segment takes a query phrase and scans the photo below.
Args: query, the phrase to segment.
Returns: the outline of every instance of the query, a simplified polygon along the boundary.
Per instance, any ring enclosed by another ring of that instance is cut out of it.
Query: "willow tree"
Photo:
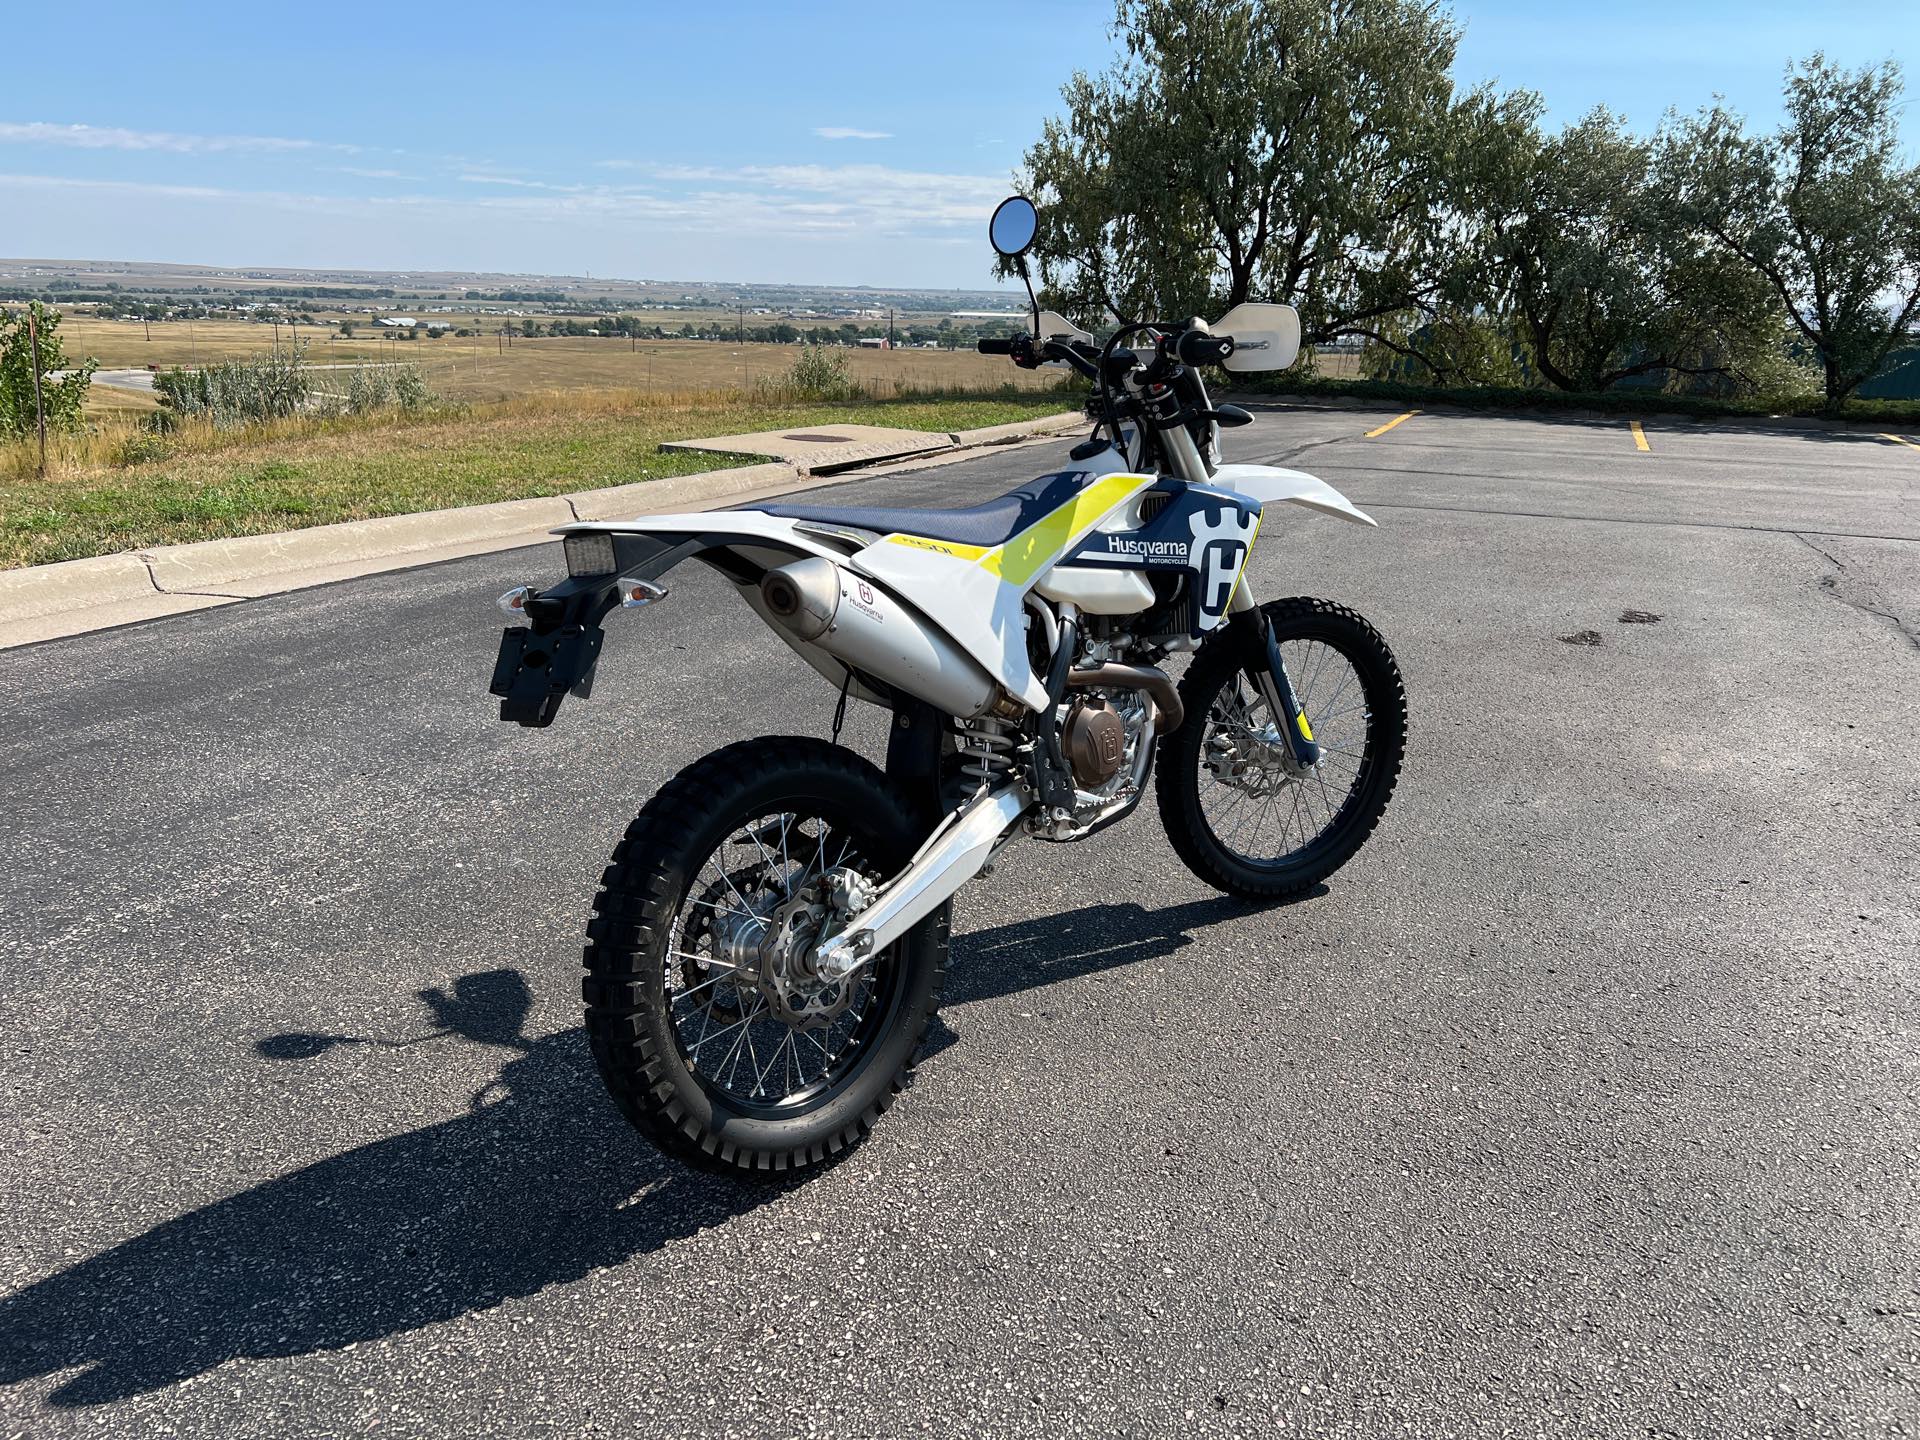
[[[1488,310],[1510,316],[1536,374],[1562,390],[1595,392],[1636,376],[1662,372],[1740,379],[1778,345],[1783,321],[1771,290],[1745,266],[1696,243],[1676,219],[1674,194],[1655,179],[1654,143],[1630,133],[1621,118],[1599,108],[1555,135],[1543,135],[1530,124],[1517,133],[1512,151],[1463,181],[1456,202],[1471,208],[1478,231],[1479,299]]]
[[[1035,255],[1051,302],[1082,315],[1106,309],[1131,317],[1211,313],[1244,299],[1284,301],[1299,306],[1309,340],[1365,332],[1387,317],[1440,303],[1458,268],[1460,216],[1447,203],[1449,171],[1504,109],[1490,90],[1457,97],[1450,76],[1459,31],[1445,11],[1425,0],[1118,0],[1115,27],[1121,53],[1101,75],[1076,74],[1064,89],[1065,115],[1049,121],[1025,158],[1026,183],[1043,208]]]
[[[1671,128],[1662,143],[1661,168],[1681,201],[1681,212],[1694,237],[1751,267],[1778,296],[1799,335],[1821,363],[1827,405],[1837,409],[1911,335],[1920,316],[1920,166],[1903,163],[1897,124],[1903,83],[1894,62],[1849,72],[1816,54],[1787,72],[1785,123],[1771,136],[1750,134],[1741,118],[1718,106]]]

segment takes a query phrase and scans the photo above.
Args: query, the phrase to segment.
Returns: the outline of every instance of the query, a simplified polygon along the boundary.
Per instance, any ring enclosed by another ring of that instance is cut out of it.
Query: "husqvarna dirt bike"
[[[1256,601],[1244,570],[1256,535],[1282,502],[1364,525],[1375,523],[1330,486],[1300,471],[1222,462],[1220,430],[1249,423],[1246,411],[1210,403],[1199,366],[1242,372],[1285,368],[1298,353],[1299,318],[1288,306],[1239,305],[1215,324],[1125,325],[1102,344],[1036,304],[1034,334],[979,346],[1026,366],[1062,362],[1092,380],[1095,431],[1061,468],[984,504],[948,511],[787,502],[563,528],[568,578],[543,592],[522,587],[501,600],[530,623],[506,630],[491,687],[508,722],[547,726],[567,693],[587,695],[609,611],[659,602],[668,570],[696,558],[730,580],[748,606],[844,696],[892,710],[885,770],[822,738],[769,736],[728,746],[683,770],[644,805],[601,878],[585,949],[586,1025],[600,1073],[628,1119],[670,1154],[722,1171],[783,1172],[823,1162],[863,1139],[904,1084],[939,1003],[948,951],[949,898],[1019,837],[1076,842],[1128,816],[1153,785],[1166,834],[1183,862],[1215,888],[1259,902],[1302,894],[1340,867],[1375,829],[1396,782],[1407,725],[1401,680],[1390,649],[1360,615],[1322,599]],[[1037,224],[1031,204],[1016,196],[995,212],[993,243],[1019,265]],[[1161,665],[1179,651],[1193,656],[1177,688]]]

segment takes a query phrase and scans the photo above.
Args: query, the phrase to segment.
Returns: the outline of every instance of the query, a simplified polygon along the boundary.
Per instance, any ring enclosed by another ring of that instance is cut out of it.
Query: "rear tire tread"
[[[930,991],[904,996],[903,1016],[917,1005],[924,1011],[911,1047],[852,1119],[825,1137],[785,1148],[749,1149],[717,1134],[694,1113],[664,1062],[664,1056],[647,1024],[646,965],[657,965],[654,942],[673,925],[686,870],[705,858],[685,854],[688,837],[698,833],[740,793],[777,775],[799,773],[865,791],[860,804],[878,807],[875,827],[906,835],[918,834],[909,809],[883,774],[859,755],[816,738],[776,735],[735,743],[698,760],[659,789],[630,824],[600,879],[583,957],[586,1027],[595,1061],[614,1100],[630,1123],[664,1152],[691,1165],[720,1173],[763,1178],[823,1163],[861,1142],[911,1079],[916,1059],[936,1016],[946,977],[950,910],[944,906],[898,944],[933,946]]]

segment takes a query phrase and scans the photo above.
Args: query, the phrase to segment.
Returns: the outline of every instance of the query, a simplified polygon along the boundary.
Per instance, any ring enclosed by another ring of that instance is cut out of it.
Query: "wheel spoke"
[[[1198,760],[1202,821],[1225,851],[1246,862],[1265,867],[1288,862],[1330,834],[1360,782],[1370,752],[1372,719],[1358,665],[1340,647],[1316,637],[1282,641],[1282,653],[1302,711],[1315,729],[1320,761],[1304,771],[1293,762],[1286,728],[1259,686],[1248,693],[1237,670],[1225,676],[1208,709]],[[1238,775],[1228,775],[1223,759],[1210,759],[1210,746],[1226,746]],[[1354,736],[1352,719],[1360,715],[1360,734]]]
[[[663,967],[667,1013],[683,1057],[700,1082],[749,1109],[787,1107],[819,1089],[839,1083],[877,1034],[872,995],[889,967],[886,958],[861,973],[824,1026],[803,1029],[775,1011],[762,987],[763,951],[778,907],[812,887],[817,893],[822,876],[843,864],[871,872],[858,853],[853,832],[805,808],[743,817],[694,871],[657,960]],[[795,1006],[816,1003],[804,980],[793,995]]]

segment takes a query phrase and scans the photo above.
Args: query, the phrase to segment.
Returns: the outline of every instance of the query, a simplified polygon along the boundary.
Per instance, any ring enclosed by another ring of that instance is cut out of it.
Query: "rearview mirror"
[[[1024,196],[1016,195],[1003,200],[993,213],[989,229],[991,246],[1002,256],[1011,259],[1023,255],[1032,245],[1037,233],[1037,211],[1032,202]]]
[[[1287,305],[1242,302],[1210,326],[1214,334],[1233,336],[1235,349],[1222,363],[1229,372],[1252,373],[1282,370],[1291,365],[1298,356],[1301,339],[1300,319],[1296,308]]]

